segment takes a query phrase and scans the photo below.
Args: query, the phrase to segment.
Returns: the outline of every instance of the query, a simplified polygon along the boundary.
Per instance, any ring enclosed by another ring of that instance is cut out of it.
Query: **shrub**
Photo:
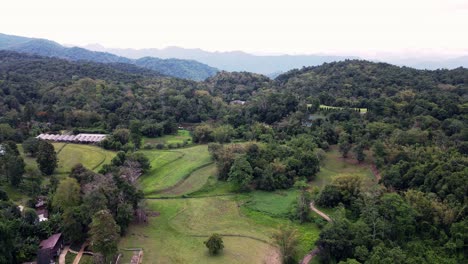
[[[219,253],[224,247],[223,241],[221,236],[220,235],[215,233],[210,236],[208,240],[204,242],[205,246],[209,249],[209,253],[212,255],[215,255]]]

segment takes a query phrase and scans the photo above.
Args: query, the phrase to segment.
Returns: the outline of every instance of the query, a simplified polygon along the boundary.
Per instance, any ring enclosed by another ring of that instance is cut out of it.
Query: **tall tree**
[[[23,174],[24,174],[25,170],[25,164],[23,159],[21,156],[17,156],[12,153],[7,153],[7,154],[0,158],[0,168],[2,169],[5,176],[9,181],[11,185],[17,187],[21,183]]]
[[[40,140],[36,138],[32,137],[31,137],[27,139],[22,143],[22,144],[24,152],[29,154],[30,156],[35,157],[37,153],[39,150],[39,146]]]
[[[348,152],[351,150],[350,135],[344,132],[340,134],[338,144],[339,150],[343,157],[346,158],[348,154]]]
[[[104,263],[110,262],[117,251],[117,244],[119,237],[120,227],[116,223],[111,214],[108,210],[101,210],[94,215],[91,222],[90,226],[91,244],[94,251],[102,254],[104,258]]]
[[[67,178],[62,180],[58,186],[52,201],[52,206],[57,209],[64,211],[69,208],[74,207],[79,205],[80,201],[80,186],[75,178]]]
[[[295,256],[297,252],[298,240],[298,235],[296,230],[289,227],[282,226],[273,236],[273,239],[275,243],[279,248],[283,264],[289,264],[296,263]]]
[[[130,136],[131,140],[135,146],[136,149],[138,149],[141,147],[142,139],[141,129],[142,125],[140,121],[138,120],[132,120],[130,123]]]
[[[251,182],[253,178],[253,170],[250,164],[247,160],[242,154],[235,159],[233,164],[230,169],[229,176],[228,180],[233,182],[237,184],[241,190],[247,190],[249,189],[249,185]]]
[[[37,157],[37,161],[39,168],[43,174],[47,175],[51,175],[57,167],[58,165],[58,160],[57,155],[52,144],[46,141],[41,140],[38,147]]]

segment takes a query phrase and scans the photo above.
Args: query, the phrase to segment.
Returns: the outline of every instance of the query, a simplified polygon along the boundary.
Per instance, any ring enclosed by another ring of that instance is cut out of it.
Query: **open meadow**
[[[144,263],[278,263],[276,249],[269,244],[270,240],[269,235],[274,229],[257,224],[242,214],[235,200],[229,198],[211,197],[209,198],[147,200],[147,206],[149,210],[159,212],[160,216],[150,218],[148,225],[134,225],[130,227],[127,235],[122,238],[119,244],[119,249],[132,248],[144,248]],[[203,243],[211,233],[218,233],[223,234],[225,248],[219,256],[209,256],[208,251]],[[130,251],[124,251],[123,263],[128,263],[131,256]]]
[[[159,193],[166,191],[187,178],[195,171],[207,165],[212,162],[208,150],[207,145],[199,145],[191,147],[174,150],[146,150],[140,151],[149,158],[152,167],[149,172],[145,173],[140,179],[139,183],[146,197],[157,197]]]

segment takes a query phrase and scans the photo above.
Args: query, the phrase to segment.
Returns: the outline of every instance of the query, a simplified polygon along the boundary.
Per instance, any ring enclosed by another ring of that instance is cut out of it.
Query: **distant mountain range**
[[[147,49],[120,49],[106,48],[98,44],[92,44],[83,47],[91,50],[112,53],[117,55],[135,59],[148,56],[163,58],[174,58],[194,60],[204,63],[225,71],[244,71],[263,74],[271,77],[275,77],[281,73],[289,70],[306,66],[316,66],[328,62],[339,61],[347,59],[356,59],[359,57],[349,56],[310,55],[255,55],[240,51],[224,52],[210,52],[199,49],[188,49],[177,47],[169,47],[162,49],[157,49],[153,48]]]
[[[188,49],[177,47],[169,47],[162,49],[157,49],[153,48],[147,49],[124,49],[106,48],[98,44],[91,44],[83,47],[91,50],[111,53],[130,58],[137,59],[146,56],[150,56],[162,58],[174,58],[195,60],[226,71],[245,71],[263,74],[273,78],[284,72],[297,68],[312,66],[317,66],[327,62],[341,61],[347,59],[364,59],[377,62],[385,62],[401,66],[405,66],[420,69],[429,69],[431,70],[444,68],[451,69],[459,67],[463,67],[468,68],[468,56],[448,59],[439,59],[424,57],[401,58],[393,57],[386,57],[379,59],[362,58],[357,56],[309,55],[254,55],[240,51],[224,52],[210,52],[199,49]]]
[[[219,70],[202,63],[192,60],[172,59],[163,59],[146,56],[138,59],[133,59],[127,58],[106,52],[91,51],[80,47],[66,47],[50,40],[29,38],[2,34],[0,32],[0,50],[7,50],[50,57],[54,57],[76,61],[89,61],[103,63],[121,63],[132,64],[144,68],[156,71],[164,75],[186,79],[199,80],[203,80],[216,74]]]
[[[224,52],[211,52],[198,49],[188,49],[177,47],[169,47],[162,49],[122,49],[106,48],[98,44],[94,44],[81,47],[65,46],[49,40],[0,34],[0,49],[51,57],[56,57],[76,61],[83,60],[104,63],[122,63],[131,64],[158,72],[164,75],[200,81],[213,76],[220,70],[235,72],[240,72],[244,71],[263,74],[273,78],[292,69],[320,65],[326,62],[342,61],[348,59],[361,59],[355,56],[313,55],[255,55],[240,51]],[[468,68],[468,55],[456,58],[448,59],[432,59],[427,57],[374,59],[373,61],[390,63],[401,66],[406,66],[419,69],[435,69],[444,68],[451,69],[459,67]]]

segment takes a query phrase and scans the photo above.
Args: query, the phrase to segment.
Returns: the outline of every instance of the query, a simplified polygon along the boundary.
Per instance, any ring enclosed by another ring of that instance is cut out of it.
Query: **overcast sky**
[[[468,54],[468,0],[283,0],[279,1],[239,0],[226,1],[222,0],[124,0],[103,1],[99,0],[61,1],[43,0],[6,0],[1,3],[0,29],[1,33],[51,39],[63,44],[72,44],[83,45],[97,42],[107,47],[124,48],[162,48],[168,46],[178,46],[188,48],[199,48],[212,51],[240,50],[257,53],[277,53],[300,54],[329,53],[368,56],[390,54],[418,55],[422,54],[435,55],[455,55]]]

